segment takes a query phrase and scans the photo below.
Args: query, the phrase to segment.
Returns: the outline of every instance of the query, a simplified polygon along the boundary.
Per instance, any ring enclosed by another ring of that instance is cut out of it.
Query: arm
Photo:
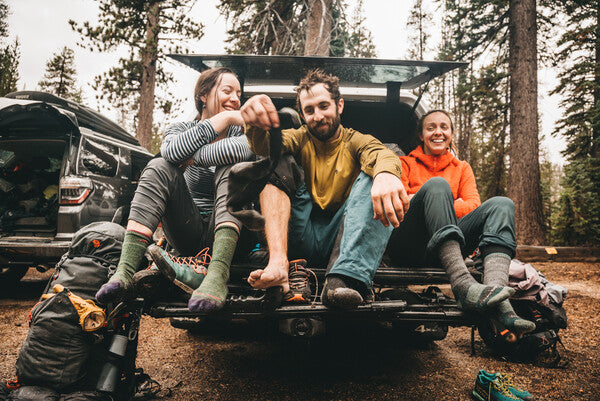
[[[409,207],[410,202],[401,179],[402,166],[399,158],[377,139],[369,135],[364,135],[354,131],[351,141],[356,145],[351,147],[355,149],[362,171],[373,177],[373,185],[371,191],[374,213],[374,219],[379,219],[386,228],[390,223],[394,227],[398,227]]]
[[[226,134],[229,126],[241,123],[241,114],[236,111],[225,111],[213,117],[202,121],[196,120],[196,121],[176,123],[171,125],[166,129],[161,147],[161,154],[164,159],[172,163],[181,163],[187,160],[199,149],[203,146]]]
[[[229,137],[201,147],[194,155],[194,165],[203,167],[229,165],[249,160],[254,155],[249,147],[248,141],[246,136],[237,136]]]
[[[480,199],[476,185],[474,174],[470,165],[465,162],[466,165],[461,174],[457,198],[454,202],[454,205],[457,217],[460,218],[471,212],[476,208],[481,205]]]

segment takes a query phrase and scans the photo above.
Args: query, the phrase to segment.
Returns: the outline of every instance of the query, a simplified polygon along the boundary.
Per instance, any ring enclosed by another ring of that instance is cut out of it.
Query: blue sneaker
[[[479,375],[485,376],[489,380],[493,380],[497,379],[502,382],[508,387],[510,392],[517,397],[525,401],[534,401],[535,397],[527,391],[519,388],[514,383],[512,375],[508,374],[498,373],[489,373],[484,370],[480,370]]]
[[[505,383],[496,378],[490,380],[490,376],[479,373],[476,379],[474,389],[472,393],[473,398],[480,401],[518,401],[522,399],[513,394]]]

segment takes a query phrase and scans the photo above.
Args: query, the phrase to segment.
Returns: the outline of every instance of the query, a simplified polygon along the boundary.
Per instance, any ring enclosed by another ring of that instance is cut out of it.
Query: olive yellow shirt
[[[388,172],[401,178],[401,162],[395,154],[373,136],[363,134],[357,131],[340,126],[341,132],[336,140],[329,142],[323,142],[315,138],[308,130],[305,124],[298,129],[282,130],[283,153],[292,154],[304,171],[306,187],[312,197],[313,203],[323,210],[334,212],[344,203],[348,196],[355,180],[361,170],[372,177],[382,172]],[[252,151],[259,155],[267,156],[269,151],[269,133],[257,127],[246,126],[246,134]]]

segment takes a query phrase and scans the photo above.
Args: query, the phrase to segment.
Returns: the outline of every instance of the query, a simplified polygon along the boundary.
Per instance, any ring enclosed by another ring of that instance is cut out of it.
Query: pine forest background
[[[409,40],[409,52],[400,58],[423,60],[450,60],[467,62],[468,66],[444,75],[428,84],[425,95],[431,108],[448,110],[454,115],[457,156],[472,164],[482,201],[501,194],[516,197],[515,188],[521,188],[539,198],[540,211],[530,210],[540,228],[527,242],[554,245],[598,245],[600,241],[600,1],[568,0],[529,0],[534,8],[533,38],[537,65],[552,67],[558,72],[559,81],[552,93],[561,94],[560,116],[552,134],[566,142],[564,165],[553,164],[544,152],[535,151],[539,172],[533,170],[534,181],[520,181],[518,167],[521,134],[515,124],[522,110],[515,107],[519,89],[515,87],[520,60],[514,58],[515,26],[521,16],[519,7],[527,0],[415,0],[407,25],[389,28],[401,40]],[[187,52],[187,45],[203,37],[204,26],[187,15],[196,0],[95,0],[101,10],[94,22],[72,18],[68,22],[81,39],[79,45],[93,52],[108,52],[125,45],[129,54],[89,83],[98,99],[119,110],[119,123],[135,134],[142,145],[154,152],[158,149],[163,127],[159,121],[182,106],[168,90],[178,81],[163,69],[167,53]],[[371,34],[364,24],[363,1],[327,0],[219,0],[218,8],[227,20],[227,52],[238,54],[317,55],[341,57],[377,57],[377,49]],[[41,76],[37,88],[76,101],[85,103],[74,65],[74,50],[63,46],[47,61],[45,74]],[[7,22],[11,2],[0,0],[0,96],[18,89],[20,42],[8,40],[10,29]],[[534,129],[525,129],[540,143],[536,128],[541,122],[533,116]]]

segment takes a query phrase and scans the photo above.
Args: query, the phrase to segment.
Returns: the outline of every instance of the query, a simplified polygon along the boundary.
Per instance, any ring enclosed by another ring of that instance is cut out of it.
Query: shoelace
[[[491,381],[491,384],[503,395],[511,399],[518,400],[520,399],[510,392],[510,390],[508,386],[505,382],[498,379]],[[491,400],[491,387],[493,386],[489,386],[488,393],[488,400]]]
[[[500,376],[499,374],[498,380],[504,383],[507,387],[511,387],[518,391],[523,391],[523,390],[517,387],[514,383],[513,378],[511,374],[501,374]]]
[[[312,303],[314,304],[317,298],[319,285],[318,284],[318,279],[314,271],[308,268],[302,266],[295,262],[290,272],[288,279],[290,288],[298,288],[305,284],[309,286],[309,278],[311,274],[315,281],[315,293],[313,297]],[[304,272],[309,273],[305,274]]]
[[[211,259],[211,255],[209,253],[209,247],[205,247],[207,248],[202,249],[198,254],[192,257],[188,256],[189,257],[174,256],[167,252],[171,260],[175,263],[188,265],[198,274],[207,275],[207,268],[210,263]]]

